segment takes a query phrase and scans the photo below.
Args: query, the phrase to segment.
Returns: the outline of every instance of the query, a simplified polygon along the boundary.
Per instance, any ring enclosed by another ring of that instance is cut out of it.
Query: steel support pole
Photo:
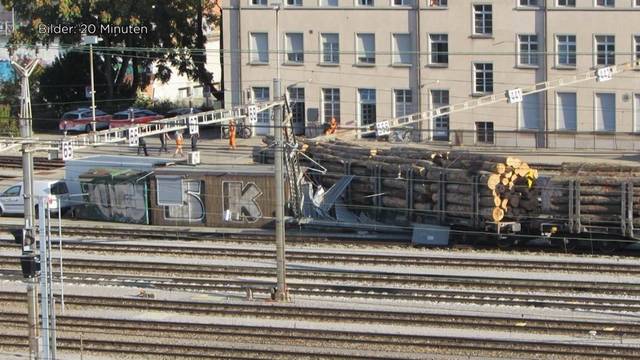
[[[274,128],[275,142],[274,157],[276,197],[276,251],[277,273],[277,278],[276,301],[288,301],[288,292],[286,282],[285,238],[284,200],[284,176],[285,178],[283,163],[284,157],[283,149],[284,145],[283,136],[283,129],[282,106],[279,105],[274,108]],[[281,100],[281,86],[280,81],[277,77],[273,82],[274,94],[274,100],[278,101]]]
[[[94,75],[93,56],[93,44],[89,44],[90,54],[90,68],[91,86],[92,116],[92,130],[95,134],[96,130],[96,116],[95,93]]]
[[[22,245],[22,256],[36,257],[35,238],[35,223],[33,193],[33,156],[30,143],[24,143],[22,147],[23,185],[24,209],[24,229]],[[35,59],[25,66],[23,66],[12,60],[12,64],[16,71],[21,77],[20,118],[19,120],[21,137],[26,138],[32,138],[32,119],[29,77],[39,61]],[[37,331],[37,277],[27,278],[27,306],[28,310],[29,338],[30,359],[35,359],[39,358]]]

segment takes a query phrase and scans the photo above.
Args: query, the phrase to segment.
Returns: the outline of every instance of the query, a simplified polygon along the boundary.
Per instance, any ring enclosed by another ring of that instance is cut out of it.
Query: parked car
[[[64,181],[56,180],[34,180],[33,196],[35,197],[34,202],[36,205],[35,210],[38,210],[38,197],[47,196],[52,213],[57,213],[58,205],[58,201],[63,214],[71,207],[70,196],[67,185]],[[23,183],[21,182],[11,186],[0,194],[0,216],[7,214],[24,214],[24,194]]]
[[[111,121],[111,127],[123,127],[127,126],[131,124],[141,124],[146,123],[164,118],[162,115],[157,114],[151,110],[143,109],[129,109],[114,114]]]
[[[80,132],[82,131],[91,132],[92,128],[92,110],[89,108],[79,108],[75,110],[65,113],[62,117],[59,123],[59,129],[62,131],[76,131]],[[96,108],[96,130],[108,129],[112,116]]]

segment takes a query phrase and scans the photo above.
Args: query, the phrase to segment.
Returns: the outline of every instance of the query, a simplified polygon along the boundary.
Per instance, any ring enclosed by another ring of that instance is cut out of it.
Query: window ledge
[[[471,97],[482,97],[486,96],[491,95],[494,93],[492,92],[475,92],[471,94]]]
[[[420,9],[423,10],[447,10],[449,9],[448,6],[427,6],[427,7]]]
[[[338,67],[341,65],[338,63],[333,63],[321,62],[317,64],[317,66],[328,67]]]
[[[426,67],[431,68],[448,68],[449,66],[449,64],[447,63],[429,63],[431,64],[427,64]]]
[[[282,65],[287,66],[303,66],[305,65],[304,62],[283,62]]]
[[[558,129],[554,131],[556,132],[555,133],[562,135],[573,135],[577,134],[577,129]]]
[[[540,67],[539,65],[531,65],[523,64],[519,64],[515,66],[517,67],[515,68],[520,69],[532,69],[536,70],[541,68]]]
[[[556,70],[577,70],[577,68],[576,66],[562,65],[556,65],[552,68]]]
[[[389,66],[399,68],[409,68],[413,66],[413,64],[401,63],[393,63]]]
[[[248,62],[247,65],[254,66],[267,66],[270,64],[267,62]]]
[[[474,39],[494,39],[493,35],[491,34],[484,35],[482,34],[473,34],[469,36],[469,38]]]
[[[374,62],[373,64],[367,63],[356,63],[354,64],[353,65],[353,66],[358,67],[375,67],[376,65]]]
[[[515,10],[533,11],[541,10],[544,9],[540,6],[521,6],[521,5],[515,7]]]
[[[616,131],[615,129],[613,130],[597,130],[592,132],[593,135],[607,135],[614,136],[616,135]]]
[[[541,131],[538,129],[524,128],[520,128],[516,131],[519,133],[525,133],[529,134],[534,133],[538,133]]]

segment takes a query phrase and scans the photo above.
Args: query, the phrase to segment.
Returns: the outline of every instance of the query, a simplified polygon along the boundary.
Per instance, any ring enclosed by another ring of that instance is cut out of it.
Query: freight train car
[[[315,182],[329,188],[345,175],[353,177],[345,196],[346,207],[356,214],[364,214],[375,221],[400,229],[410,229],[423,224],[449,227],[454,234],[473,239],[486,238],[504,246],[541,239],[570,249],[581,243],[607,250],[640,241],[640,181],[637,176],[640,172],[640,167],[627,167],[565,163],[546,176],[539,176],[538,171],[516,158],[459,152],[445,153],[411,148],[371,149],[344,143],[310,143],[308,154],[327,171],[314,174]]]
[[[151,223],[157,225],[181,225],[215,227],[246,227],[255,228],[269,226],[274,221],[275,209],[274,168],[269,165],[258,165],[244,166],[240,165],[190,166],[177,165],[155,169],[150,178],[150,213]]]

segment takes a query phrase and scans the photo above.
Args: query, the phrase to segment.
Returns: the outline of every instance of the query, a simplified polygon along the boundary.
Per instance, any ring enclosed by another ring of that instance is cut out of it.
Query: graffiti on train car
[[[258,221],[262,216],[262,211],[256,200],[263,194],[262,190],[254,183],[250,182],[245,185],[243,181],[222,181],[223,207],[223,216],[225,221],[244,222],[252,223]]]
[[[202,188],[204,187],[202,181],[196,180],[184,181],[183,184],[185,190],[184,203],[179,205],[170,205],[164,206],[164,217],[168,220],[186,220],[190,222],[195,222],[204,223],[205,219],[205,207],[202,198]]]

